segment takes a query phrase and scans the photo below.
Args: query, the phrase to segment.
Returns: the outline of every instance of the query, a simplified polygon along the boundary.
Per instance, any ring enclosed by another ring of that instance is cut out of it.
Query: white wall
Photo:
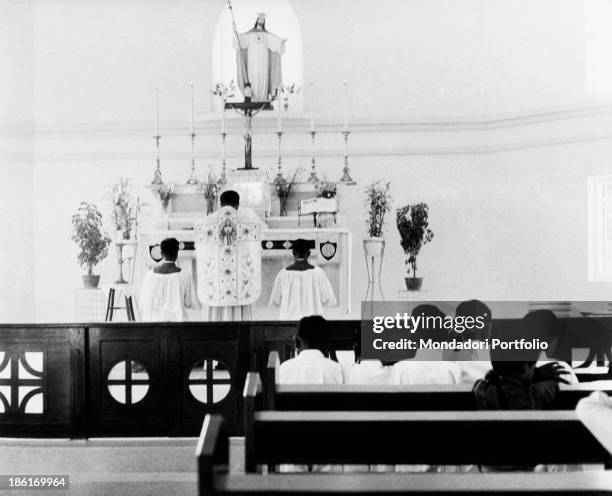
[[[3,267],[0,279],[0,322],[34,319],[35,306],[33,300],[35,279],[31,262],[34,254],[33,240],[32,193],[33,175],[32,152],[32,54],[33,46],[31,6],[0,2],[0,259]]]
[[[586,176],[607,172],[612,143],[612,117],[609,94],[591,95],[588,85],[584,1],[401,0],[337,0],[333,2],[294,0],[290,1],[301,23],[304,49],[304,78],[315,80],[314,100],[320,132],[318,142],[319,164],[329,177],[339,177],[341,166],[342,79],[349,79],[352,103],[351,168],[358,185],[343,192],[343,209],[354,236],[354,317],[366,285],[361,240],[364,233],[363,187],[372,179],[383,178],[392,181],[394,205],[423,200],[429,204],[434,241],[423,249],[420,267],[427,298],[538,299],[607,299],[608,285],[587,282],[586,223]],[[218,165],[217,124],[209,119],[211,52],[214,26],[222,3],[190,0],[72,1],[45,1],[33,3],[33,43],[23,42],[34,50],[30,66],[25,55],[11,63],[31,69],[36,136],[32,177],[33,197],[18,197],[25,204],[20,215],[33,218],[35,284],[23,284],[35,292],[36,320],[72,320],[75,288],[80,284],[70,233],[70,216],[81,200],[94,201],[107,210],[104,196],[108,186],[123,174],[141,186],[149,182],[153,172],[151,129],[153,87],[159,86],[162,124],[162,166],[165,180],[184,181],[189,173],[189,81],[195,81],[198,115],[197,162],[202,175],[208,163]],[[403,257],[391,215],[383,280],[386,296],[393,299],[402,285]],[[309,163],[309,145],[304,118],[289,121],[284,149],[287,168]],[[274,117],[257,116],[254,148],[257,165],[274,167]],[[241,143],[239,122],[232,122],[228,141],[229,165],[240,165]],[[116,275],[112,256],[99,268],[107,281]],[[31,320],[21,309],[15,314],[19,320]]]

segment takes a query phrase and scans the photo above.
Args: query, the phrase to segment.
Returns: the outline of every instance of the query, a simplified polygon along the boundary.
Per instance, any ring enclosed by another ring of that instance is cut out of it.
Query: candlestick
[[[282,105],[280,95],[280,90],[277,94],[277,132],[282,132]]]
[[[159,106],[158,89],[156,86],[154,93],[154,136],[159,136]]]
[[[225,105],[226,101],[224,97],[220,95],[221,105],[221,132],[222,134],[226,132],[225,123]]]
[[[357,185],[350,175],[350,171],[348,163],[348,142],[350,131],[346,130],[343,131],[344,139],[344,164],[342,177],[341,177],[339,182],[343,183],[346,185]]]
[[[227,134],[223,130],[220,134],[222,139],[222,170],[221,175],[219,181],[220,184],[224,184],[227,182],[226,169],[226,138]]]
[[[198,185],[199,181],[196,175],[195,168],[195,160],[194,156],[195,144],[195,139],[196,135],[193,131],[191,134],[191,174],[188,180],[187,179],[187,184],[192,185]]]
[[[344,97],[343,104],[344,124],[344,128],[343,126],[344,131],[348,131],[348,81],[344,80],[343,84],[344,86]]]
[[[161,136],[157,135],[152,138],[155,140],[156,153],[154,177],[151,183],[153,185],[159,185],[163,184],[161,175],[161,171],[159,153],[159,143]]]
[[[277,136],[277,159],[278,171],[277,175],[278,177],[282,177],[282,165],[281,146],[282,136],[283,132],[280,130],[276,132]]]
[[[194,110],[194,86],[193,81],[191,84],[190,82],[191,92],[191,135],[195,135],[195,131]]]
[[[316,173],[316,169],[315,146],[315,141],[316,131],[312,130],[310,131],[311,141],[311,172],[307,182],[312,183],[318,184],[320,181]]]

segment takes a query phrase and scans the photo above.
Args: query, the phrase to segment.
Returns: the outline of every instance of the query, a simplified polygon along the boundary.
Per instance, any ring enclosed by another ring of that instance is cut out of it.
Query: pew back
[[[434,385],[412,386],[358,385],[281,385],[277,384],[278,371],[280,363],[279,356],[276,352],[270,352],[268,359],[263,387],[263,396],[264,408],[268,410],[305,411],[361,410],[366,411],[466,411],[477,409],[471,385]],[[612,383],[608,382],[601,385],[590,383],[567,386],[561,384],[554,410],[573,410],[579,400],[589,395],[596,390],[612,394]]]

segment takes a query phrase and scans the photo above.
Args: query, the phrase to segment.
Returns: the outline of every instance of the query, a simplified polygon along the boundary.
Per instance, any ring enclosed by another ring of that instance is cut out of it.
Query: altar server
[[[142,283],[139,302],[139,308],[142,320],[158,322],[171,321],[187,321],[187,309],[198,306],[198,302],[190,276],[176,265],[179,249],[179,242],[172,237],[161,241],[162,264],[148,271]]]
[[[207,216],[203,223],[196,226],[196,247],[198,294],[201,302],[206,307],[204,319],[210,321],[237,321],[252,319],[251,307],[261,295],[261,231],[264,224],[251,208],[239,206],[240,198],[237,192],[229,190],[220,195],[220,210]]]
[[[301,319],[299,324],[295,341],[297,356],[282,363],[279,370],[279,383],[288,384],[342,384],[343,380],[341,365],[327,357],[329,352],[330,325],[322,316],[309,316]]]
[[[304,316],[315,315],[324,315],[324,306],[335,306],[337,302],[333,289],[324,271],[319,266],[314,266],[309,263],[310,249],[308,241],[302,239],[298,239],[293,242],[292,247],[294,262],[286,268],[281,270],[276,277],[269,301],[269,306],[275,305],[280,307],[279,320],[298,320]]]

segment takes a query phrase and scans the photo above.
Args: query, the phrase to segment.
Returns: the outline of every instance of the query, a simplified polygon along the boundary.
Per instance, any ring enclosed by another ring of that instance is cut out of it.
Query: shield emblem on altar
[[[328,261],[332,259],[335,255],[337,251],[337,247],[338,243],[336,242],[327,241],[320,244],[319,250],[324,259]]]

